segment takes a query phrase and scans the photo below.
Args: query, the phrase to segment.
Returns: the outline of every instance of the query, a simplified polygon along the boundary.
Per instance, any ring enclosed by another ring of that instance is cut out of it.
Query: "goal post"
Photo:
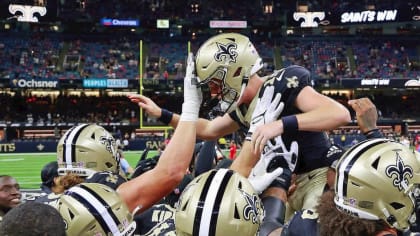
[[[143,94],[144,87],[143,82],[143,77],[146,58],[145,55],[145,46],[144,48],[143,40],[140,40],[139,43],[139,92],[142,96]],[[161,125],[163,126],[155,125],[151,126],[149,125],[145,125],[144,122],[144,116],[143,109],[139,108],[140,110],[139,114],[140,114],[139,120],[140,126],[139,128],[142,130],[161,130],[165,133],[165,137],[169,136],[168,135],[168,131],[172,129],[174,129],[170,126]]]

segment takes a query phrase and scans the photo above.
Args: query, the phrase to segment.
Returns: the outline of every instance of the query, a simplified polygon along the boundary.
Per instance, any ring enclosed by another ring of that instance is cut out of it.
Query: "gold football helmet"
[[[234,104],[239,98],[248,82],[249,77],[259,71],[263,66],[262,60],[254,46],[251,42],[248,37],[237,33],[223,33],[212,37],[205,42],[198,50],[196,57],[196,72],[201,85],[207,84],[210,87],[216,87],[220,90],[217,95],[221,97],[222,109],[228,112],[234,110],[235,106]]]
[[[260,198],[246,178],[231,170],[227,169],[220,169],[218,170],[211,170],[195,178],[184,190],[176,206],[175,221],[177,235],[221,235],[255,235],[263,218],[264,212]]]
[[[416,199],[419,197],[420,171],[420,167],[418,153],[400,143],[387,139],[370,139],[357,144],[344,153],[340,159],[336,167],[335,200],[336,207],[341,211],[353,216],[364,219],[375,220],[381,219],[391,226],[399,230],[406,230],[415,220]]]
[[[70,129],[62,136],[58,143],[57,148],[58,175],[64,175],[70,173],[85,177],[90,176],[95,173],[101,171],[110,171],[115,173],[119,173],[119,158],[117,154],[117,149],[115,140],[111,134],[101,126],[93,124],[81,124]]]
[[[67,235],[89,236],[96,235],[106,236],[111,235],[117,236],[133,235],[136,225],[132,215],[125,204],[116,192],[105,185],[94,183],[82,183],[71,188],[64,193],[59,199],[55,206],[62,216],[65,222]]]

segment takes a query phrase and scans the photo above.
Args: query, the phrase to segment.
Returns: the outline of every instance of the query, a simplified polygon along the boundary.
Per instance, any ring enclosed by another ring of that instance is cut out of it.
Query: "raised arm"
[[[197,120],[197,138],[204,140],[213,140],[217,138],[231,133],[239,129],[239,126],[232,120],[228,114],[223,115],[225,116],[215,118],[214,120],[210,120],[201,118]],[[180,115],[171,112],[167,110],[160,107],[148,97],[138,94],[131,94],[127,96],[132,102],[136,103],[150,116],[157,118],[162,122],[172,127],[176,128],[179,122]]]
[[[191,81],[195,79],[193,72],[194,65],[190,54],[186,76],[184,80],[184,102],[182,108],[182,113],[171,140],[160,157],[158,162],[155,168],[121,185],[117,191],[128,206],[131,212],[141,212],[150,207],[172,191],[179,183],[185,174],[192,157],[196,138],[196,132],[199,110],[202,98],[201,90]]]

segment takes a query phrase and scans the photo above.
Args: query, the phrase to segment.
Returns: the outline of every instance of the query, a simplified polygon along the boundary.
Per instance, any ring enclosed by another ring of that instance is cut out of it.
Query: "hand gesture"
[[[378,113],[376,107],[369,98],[361,98],[359,99],[349,100],[348,103],[353,109],[356,113],[357,122],[361,131],[364,133],[377,128]]]
[[[160,156],[153,156],[155,157],[145,159],[138,162],[136,167],[131,175],[131,178],[135,178],[148,171],[154,168],[157,164]]]
[[[274,180],[283,173],[283,168],[280,167],[271,172],[267,172],[267,168],[272,158],[273,157],[266,157],[262,156],[258,162],[256,164],[252,170],[248,178],[249,181],[253,187],[255,191],[259,194],[261,194],[271,183]]]
[[[271,122],[277,120],[284,107],[284,103],[280,102],[281,98],[281,94],[278,92],[274,98],[274,86],[270,85],[264,88],[263,94],[259,97],[253,113],[250,128],[247,135],[247,140],[251,140],[250,138],[255,131],[257,127]]]
[[[148,115],[152,117],[159,118],[161,115],[161,108],[148,97],[138,94],[130,94],[126,96],[131,100],[131,102],[137,103]]]
[[[277,93],[274,97],[275,87],[273,85],[269,85],[264,88],[262,96],[261,93],[252,116],[251,124],[245,140],[251,141],[254,153],[261,153],[264,146],[268,140],[278,135],[276,130],[281,127],[276,127],[277,123],[273,123],[277,120],[284,108],[284,104],[281,100],[281,94]],[[272,124],[272,129],[262,132],[260,130],[269,124]]]
[[[296,141],[292,142],[288,151],[283,141],[281,136],[278,136],[273,142],[269,141],[260,159],[254,167],[251,172],[248,178],[251,184],[257,192],[261,193],[263,191],[274,181],[277,181],[278,185],[283,187],[287,191],[290,185],[291,178],[291,174],[294,170],[296,166],[297,162],[298,152],[298,145]]]
[[[187,61],[186,74],[184,80],[184,102],[182,108],[182,112],[180,120],[185,121],[196,121],[198,118],[199,111],[202,100],[202,94],[201,90],[198,86],[197,88],[198,82],[197,78],[195,74],[195,68],[194,55],[191,53],[189,53]]]
[[[290,144],[290,148],[288,150],[282,139],[282,136],[278,136],[274,139],[274,143],[270,140],[265,147],[262,155],[268,157],[270,157],[270,160],[277,159],[276,161],[278,162],[281,167],[289,169],[292,173],[295,170],[298,158],[298,154],[299,150],[298,148],[298,144],[295,140]]]

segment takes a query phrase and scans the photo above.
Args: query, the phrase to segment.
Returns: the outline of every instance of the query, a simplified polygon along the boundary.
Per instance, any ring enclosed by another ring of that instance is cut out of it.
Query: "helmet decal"
[[[64,140],[63,145],[63,152],[64,158],[63,158],[67,165],[67,166],[71,166],[73,164],[72,163],[76,162],[76,158],[75,151],[76,151],[75,147],[77,140],[84,128],[85,128],[89,125],[87,124],[83,124],[85,125],[76,126],[70,129],[67,133]]]
[[[360,157],[360,153],[362,153],[372,147],[386,142],[388,141],[381,139],[377,140],[365,141],[358,144],[349,149],[348,153],[353,153],[353,155],[346,158],[344,159],[346,160],[341,161],[337,167],[337,172],[336,189],[337,195],[341,198],[346,198],[347,196],[347,186],[349,183],[348,175],[353,165],[358,159]]]
[[[233,174],[233,171],[228,171],[228,169],[224,169],[217,172],[212,172],[206,181],[202,194],[200,195],[200,199],[198,207],[196,214],[195,219],[200,219],[200,224],[196,225],[199,227],[194,227],[193,231],[193,235],[215,235],[216,227],[215,227],[217,220],[218,215],[211,213],[215,212],[219,212],[220,204],[224,193],[228,183]]]
[[[110,235],[117,236],[126,236],[133,235],[137,224],[133,220],[133,216],[124,202],[116,191],[105,185],[97,183],[81,183],[66,190],[54,206],[61,214],[66,225],[66,231],[67,235],[94,236],[106,236]]]
[[[260,198],[255,194],[252,194],[252,195],[246,192],[241,189],[238,190],[241,192],[247,203],[243,210],[243,215],[246,220],[250,220],[253,222],[252,223],[256,224],[260,223],[260,221],[259,216],[262,215],[262,214],[257,207],[258,206],[262,206]]]
[[[218,46],[218,50],[216,53],[214,57],[216,61],[221,62],[222,60],[226,61],[230,63],[231,62],[236,63],[236,59],[238,55],[238,52],[236,51],[237,47],[237,45],[238,44],[234,43],[223,44],[216,42],[217,48]]]
[[[177,235],[215,236],[226,235],[256,235],[264,214],[264,210],[258,194],[246,178],[230,169],[221,168],[207,171],[194,179],[184,190],[176,206],[175,219],[175,224]]]
[[[406,178],[412,178],[413,176],[413,170],[411,166],[407,165],[405,165],[401,157],[398,152],[400,150],[394,150],[396,154],[397,158],[396,159],[396,165],[391,165],[386,168],[386,174],[389,178],[393,178],[394,175],[396,179],[393,179],[393,185],[399,189],[399,191],[406,190],[408,187],[408,179]]]
[[[111,136],[105,133],[104,136],[100,136],[100,139],[99,139],[102,144],[105,145],[107,151],[111,153],[119,164],[120,160],[120,158],[119,155],[116,155],[116,151],[114,147],[115,143],[115,139]]]
[[[119,230],[118,226],[120,223],[117,217],[112,210],[112,209],[104,199],[89,188],[85,185],[81,185],[72,188],[64,194],[72,197],[81,203],[91,212],[93,216],[96,220],[101,226],[104,232],[111,232],[115,235],[119,235],[120,230]]]

